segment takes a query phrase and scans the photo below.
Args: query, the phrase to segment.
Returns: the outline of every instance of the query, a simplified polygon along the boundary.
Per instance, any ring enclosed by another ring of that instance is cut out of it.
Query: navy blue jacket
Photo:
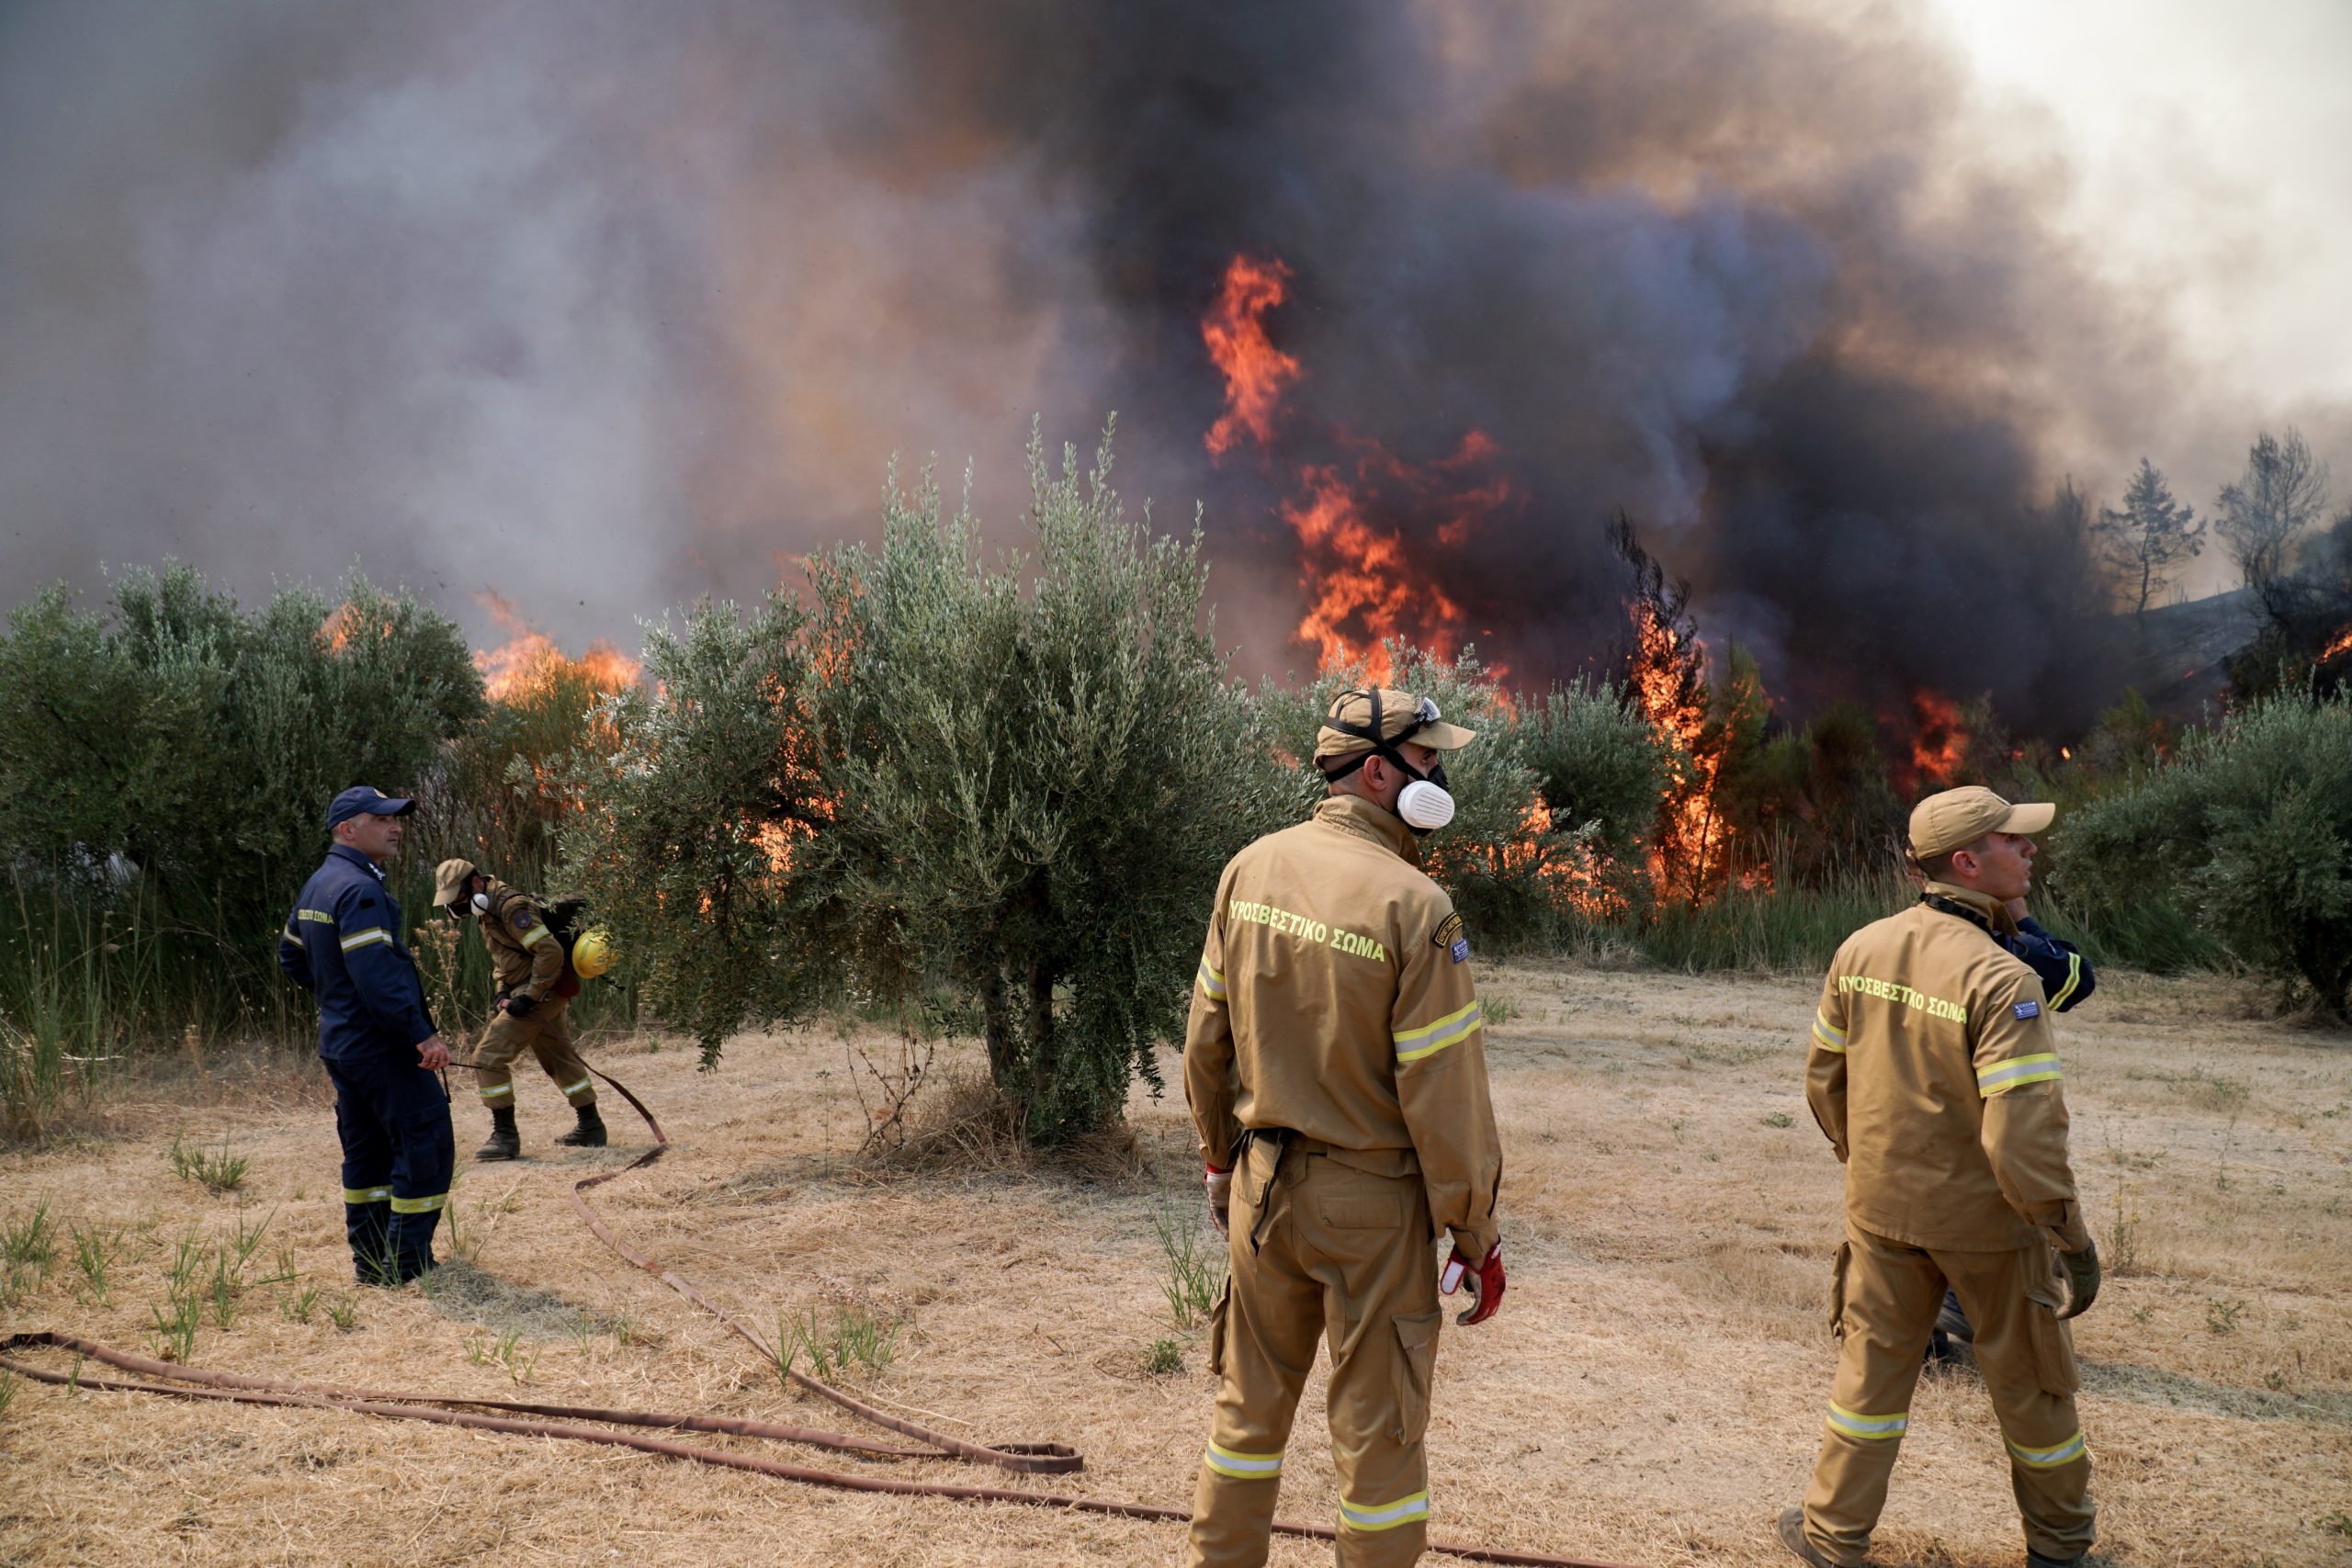
[[[2020,934],[2016,936],[1995,932],[1996,942],[2034,969],[2041,982],[2051,1010],[2064,1013],[2091,995],[2097,984],[2092,967],[2074,945],[2058,939],[2029,917],[2018,921]]]
[[[401,939],[401,913],[375,863],[355,850],[338,843],[306,885],[277,946],[279,967],[318,998],[322,1057],[333,1060],[361,1060],[411,1049],[435,1033],[414,961]]]

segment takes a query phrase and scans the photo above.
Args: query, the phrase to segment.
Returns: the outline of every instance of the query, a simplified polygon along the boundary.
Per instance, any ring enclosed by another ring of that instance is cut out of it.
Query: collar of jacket
[[[331,846],[329,852],[331,858],[339,857],[364,869],[379,884],[385,881],[384,872],[372,859],[351,846],[338,842]]]
[[[1420,863],[1419,842],[1410,829],[1396,815],[1358,795],[1344,794],[1327,797],[1316,806],[1315,820],[1376,842],[1418,867]]]
[[[1930,880],[1925,884],[1922,897],[1936,897],[1962,907],[1992,934],[2018,934],[2018,927],[2005,902],[1980,891],[1951,884]]]

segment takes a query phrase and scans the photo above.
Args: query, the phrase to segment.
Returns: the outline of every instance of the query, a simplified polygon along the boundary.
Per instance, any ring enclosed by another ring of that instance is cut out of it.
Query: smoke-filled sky
[[[1171,525],[1205,504],[1221,633],[1258,669],[1301,666],[1298,546],[1279,514],[1311,468],[1438,476],[1472,430],[1495,444],[1476,480],[1508,498],[1469,525],[1407,483],[1364,503],[1485,647],[1530,677],[1569,667],[1614,637],[1617,579],[1600,525],[1620,505],[1698,590],[1710,640],[1738,638],[1797,701],[1931,683],[2059,721],[2052,693],[2087,660],[2080,594],[2024,514],[2066,472],[2109,501],[2143,451],[2204,507],[2260,426],[2298,420],[2352,489],[2352,330],[2323,257],[2344,254],[2346,11],[2334,0],[2271,0],[2245,38],[2195,4],[1892,7],[1832,1],[1305,0],[1251,7],[1062,0],[502,0],[345,7],[313,0],[22,0],[0,9],[0,570],[8,591],[175,554],[250,595],[285,576],[331,582],[351,566],[426,591],[490,641],[486,588],[573,645],[710,589],[744,597],[797,576],[797,555],[876,528],[885,464],[938,454],[951,491],[968,459],[994,538],[1017,543],[1021,447],[1032,419],[1080,446],[1115,408],[1124,485]],[[1225,399],[1198,328],[1237,253],[1285,263],[1289,290],[1262,325],[1302,368],[1267,439],[1213,461],[1201,441]]]

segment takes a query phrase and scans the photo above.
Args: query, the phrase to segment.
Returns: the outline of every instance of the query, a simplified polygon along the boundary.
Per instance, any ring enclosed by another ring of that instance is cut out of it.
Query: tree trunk
[[[1017,1056],[1002,977],[991,967],[980,984],[986,1043],[992,1083],[1001,1091],[1010,1092],[1014,1089],[1011,1072]]]

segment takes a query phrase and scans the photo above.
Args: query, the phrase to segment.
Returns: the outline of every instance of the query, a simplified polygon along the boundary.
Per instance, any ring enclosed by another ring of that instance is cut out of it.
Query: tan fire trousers
[[[534,1053],[539,1064],[574,1108],[594,1105],[596,1100],[593,1076],[572,1043],[568,1018],[568,998],[549,998],[540,1000],[527,1016],[520,1017],[501,1010],[492,1017],[475,1053],[481,1100],[487,1108],[508,1109],[515,1104],[511,1067],[526,1048]]]
[[[1230,1212],[1230,1277],[1210,1323],[1209,1366],[1221,1379],[1210,1440],[1200,1469],[1185,1561],[1193,1568],[1257,1568],[1266,1561],[1287,1438],[1321,1337],[1331,1352],[1328,1413],[1340,1495],[1336,1561],[1345,1568],[1378,1568],[1415,1562],[1424,1550],[1430,1505],[1423,1441],[1440,1320],[1428,1201],[1408,1155],[1333,1157],[1311,1143],[1283,1150],[1257,1139],[1235,1177]],[[1340,1163],[1342,1157],[1389,1168],[1391,1175]]]
[[[2091,1466],[2073,1397],[2079,1383],[2069,1328],[2055,1316],[2063,1299],[2054,1254],[2046,1244],[2004,1252],[1951,1252],[1913,1247],[1849,1225],[1849,1239],[1838,1250],[1829,1320],[1844,1340],[1822,1448],[1804,1503],[1805,1534],[1815,1549],[1840,1565],[1863,1563],[1907,1422],[1910,1399],[1947,1280],[1974,1327],[1973,1352],[2003,1433],[2028,1546],[2041,1555],[2063,1562],[2088,1551],[2094,1540],[2095,1508],[2087,1495]]]

